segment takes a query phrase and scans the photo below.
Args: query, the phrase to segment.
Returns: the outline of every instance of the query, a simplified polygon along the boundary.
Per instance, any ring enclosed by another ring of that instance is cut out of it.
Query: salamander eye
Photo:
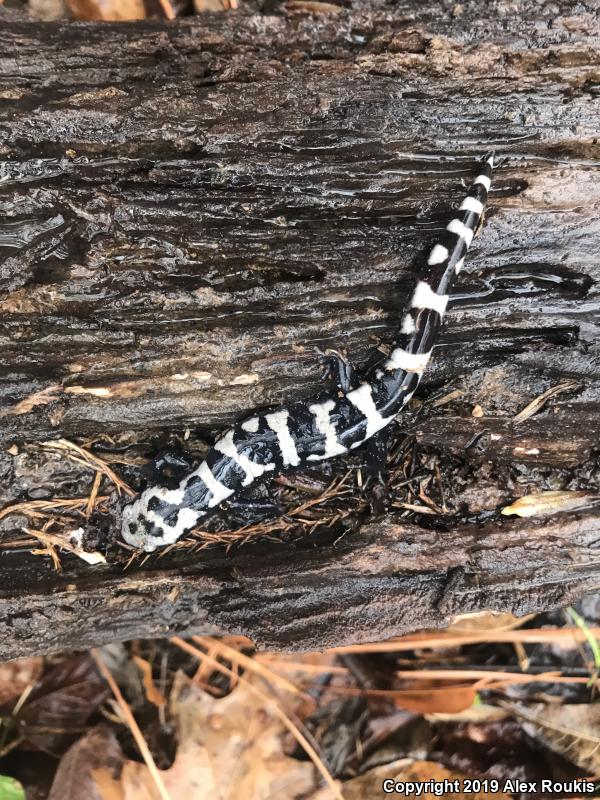
[[[148,511],[156,511],[164,504],[159,497],[153,496],[148,500],[147,507]]]

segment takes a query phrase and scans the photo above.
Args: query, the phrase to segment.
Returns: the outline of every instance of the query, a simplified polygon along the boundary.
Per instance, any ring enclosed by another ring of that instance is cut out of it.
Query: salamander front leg
[[[179,447],[174,446],[162,452],[142,468],[142,474],[149,485],[159,484],[170,489],[175,489],[184,477],[190,473],[193,469],[193,461],[191,455]]]

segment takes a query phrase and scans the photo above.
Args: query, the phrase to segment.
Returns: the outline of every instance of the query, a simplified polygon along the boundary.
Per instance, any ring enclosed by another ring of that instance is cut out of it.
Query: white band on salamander
[[[489,191],[491,183],[491,181],[489,177],[485,175],[480,175],[475,179],[474,184],[479,184],[483,185],[487,192],[488,191]]]
[[[289,430],[287,421],[289,416],[288,410],[283,409],[264,416],[270,429],[276,433],[281,454],[284,466],[296,466],[300,463],[300,459],[296,450],[295,444]]]
[[[231,495],[234,491],[223,484],[215,478],[206,462],[202,462],[198,467],[193,474],[197,475],[204,483],[211,492],[213,496],[208,503],[209,508],[219,505],[222,501]]]
[[[426,282],[420,281],[416,287],[411,302],[411,307],[421,309],[430,309],[438,312],[442,317],[445,312],[448,301],[448,296],[436,294]]]
[[[336,428],[330,417],[330,412],[335,409],[336,403],[332,400],[327,400],[323,402],[309,405],[309,411],[314,415],[317,428],[325,437],[325,452],[321,455],[310,454],[306,460],[313,461],[324,460],[346,452],[347,448],[340,444],[337,438]]]
[[[480,201],[473,197],[467,196],[463,201],[458,210],[472,212],[478,214],[476,215],[481,215],[483,211],[483,205]]]
[[[466,241],[467,248],[470,244],[474,234],[473,230],[457,219],[454,219],[447,225],[446,230],[457,235]]]
[[[415,372],[420,373],[424,371],[431,357],[431,352],[417,354],[409,353],[401,348],[397,348],[392,351],[389,358],[384,365],[387,370],[403,369],[406,372]]]
[[[401,323],[400,333],[405,335],[409,335],[413,334],[416,330],[416,325],[414,320],[411,314],[407,312],[404,316]]]
[[[449,256],[449,252],[447,248],[440,244],[436,244],[432,249],[428,259],[428,265],[433,265],[440,264],[447,260]]]
[[[346,395],[347,399],[362,413],[366,420],[367,424],[365,433],[362,441],[364,441],[372,436],[388,424],[392,418],[383,418],[377,409],[372,394],[372,387],[368,384],[361,384],[357,389],[353,390]],[[353,447],[358,445],[358,443],[354,443]]]
[[[259,426],[259,417],[255,416],[248,419],[241,423],[241,428],[247,432],[252,433],[257,433]]]
[[[250,460],[246,455],[238,452],[234,439],[234,431],[229,429],[220,439],[215,442],[214,449],[219,452],[232,459],[245,473],[245,477],[242,483],[243,487],[249,485],[255,480],[261,477],[267,471],[271,471],[275,469],[275,463],[269,463],[264,465],[258,464]]]

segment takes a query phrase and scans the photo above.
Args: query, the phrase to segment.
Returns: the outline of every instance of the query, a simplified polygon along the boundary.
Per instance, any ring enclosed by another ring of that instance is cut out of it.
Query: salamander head
[[[143,512],[142,507],[142,501],[139,499],[134,502],[123,509],[122,518],[122,537],[124,541],[136,548],[150,552],[166,543],[163,541],[164,534],[163,530],[153,523],[149,521]]]
[[[147,489],[132,503],[124,508],[122,514],[122,540],[135,547],[150,553],[160,547],[171,544],[192,528],[203,513],[176,505],[173,501],[181,499],[174,492],[160,487],[152,487]]]

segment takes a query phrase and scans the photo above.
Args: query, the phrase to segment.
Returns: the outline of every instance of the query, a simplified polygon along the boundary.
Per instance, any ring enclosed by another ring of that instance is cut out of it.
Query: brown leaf
[[[25,689],[36,681],[42,672],[43,664],[43,660],[40,656],[35,658],[28,658],[6,662],[0,664],[0,706],[3,706],[10,701],[19,697]]]
[[[547,390],[532,401],[518,413],[513,417],[513,424],[519,424],[535,414],[539,410],[543,407],[548,399],[563,392],[581,388],[581,383],[577,381],[567,381]]]
[[[314,787],[316,781],[314,765],[291,758],[283,753],[282,738],[287,729],[248,687],[247,682],[240,682],[234,691],[222,699],[216,699],[195,685],[185,675],[179,673],[171,697],[172,712],[177,718],[180,741],[188,744],[183,754],[187,756],[200,746],[206,750],[223,800],[237,800],[241,798],[271,798],[279,800],[290,800],[304,796]]]
[[[112,776],[120,770],[122,762],[121,749],[115,736],[111,731],[103,726],[99,726],[92,729],[69,749],[60,761],[51,789],[48,800],[106,800],[111,796],[101,793],[99,789],[98,775],[105,775],[117,785]],[[113,795],[114,800],[120,800],[119,795]]]
[[[374,768],[360,776],[343,783],[341,787],[343,792],[344,800],[365,800],[365,798],[377,798],[385,796],[382,789],[384,780],[388,779],[400,782],[414,782],[425,783],[429,781],[459,781],[459,786],[463,785],[462,781],[469,776],[459,773],[450,771],[437,762],[415,761],[407,763],[407,759],[402,759],[397,761]],[[511,795],[501,792],[474,792],[452,791],[444,795],[455,800],[510,800]],[[310,796],[309,800],[329,800],[329,796],[324,789]],[[419,800],[433,800],[439,796],[428,790],[418,794]],[[403,795],[397,794],[396,797],[417,797],[414,793]]]
[[[600,504],[600,495],[582,491],[547,491],[529,495],[519,498],[510,505],[501,509],[502,515],[516,515],[520,517],[534,517],[547,516],[562,512],[574,511],[594,506]]]
[[[600,704],[560,704],[502,702],[502,706],[514,714],[522,723],[522,727],[528,735],[544,743],[547,747],[593,775],[600,775]]]
[[[479,724],[500,721],[509,717],[509,713],[505,710],[496,706],[480,703],[458,712],[452,713],[446,713],[440,712],[427,715],[428,721],[445,722],[452,722],[457,723],[462,722]]]
[[[490,631],[505,631],[517,629],[534,616],[532,615],[519,617],[507,612],[482,611],[478,612],[460,615],[456,616],[449,625],[447,630],[453,633],[466,633]]]
[[[475,685],[458,684],[454,685],[430,687],[415,689],[398,690],[388,693],[399,707],[411,711],[422,714],[442,713],[451,714],[457,713],[471,707],[475,701],[477,690]]]
[[[201,13],[210,11],[215,12],[222,12],[226,10],[226,6],[223,0],[194,0],[194,8],[197,13]]]
[[[111,770],[104,767],[90,770],[92,777],[96,784],[96,791],[99,793],[101,800],[124,800],[124,796],[120,778],[115,778]]]
[[[55,756],[62,755],[77,736],[77,730],[84,727],[89,717],[104,700],[108,692],[89,656],[83,656],[61,662],[49,673],[42,678],[29,696],[26,703],[17,715],[17,720],[25,737],[30,744]]]
[[[68,7],[74,19],[85,21],[115,21],[140,20],[146,17],[145,7],[143,0],[67,0]]]
[[[329,14],[338,15],[343,9],[341,6],[320,0],[288,0],[285,6],[286,10],[291,12],[331,15]]]
[[[183,744],[178,749],[176,760],[171,768],[161,773],[166,788],[173,800],[180,798],[188,798],[192,800],[196,798],[225,798],[219,792],[215,772],[205,749]],[[138,762],[128,761],[124,766],[121,778],[123,800],[162,800],[157,787],[146,766]],[[228,768],[233,769],[233,762]],[[108,800],[104,796],[101,800]]]
[[[299,800],[313,790],[317,782],[315,767],[311,764],[288,757],[283,753],[282,740],[286,729],[269,708],[241,680],[231,693],[222,699],[216,699],[201,689],[182,673],[178,673],[170,697],[171,712],[177,723],[178,750],[172,768],[160,772],[162,779],[173,800],[203,798],[234,800],[260,798],[264,800]],[[123,767],[120,784],[123,800],[161,800],[157,789],[145,765],[129,761]],[[114,788],[105,781],[101,800],[113,800]],[[114,800],[122,800],[117,794]]]

